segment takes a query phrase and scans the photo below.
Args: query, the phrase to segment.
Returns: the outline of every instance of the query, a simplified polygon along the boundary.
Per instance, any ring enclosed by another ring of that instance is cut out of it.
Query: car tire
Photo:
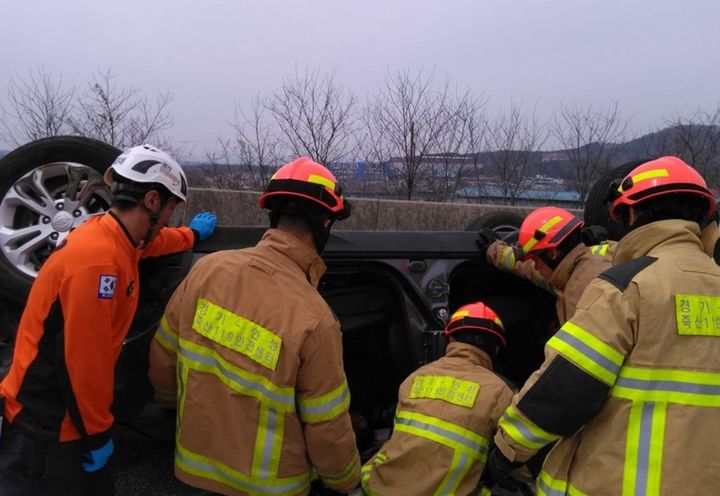
[[[83,137],[64,136],[41,139],[21,146],[0,159],[0,279],[3,283],[0,287],[2,296],[19,305],[24,304],[35,275],[31,266],[36,270],[42,264],[54,247],[48,239],[43,238],[44,230],[31,234],[33,243],[47,244],[31,255],[32,263],[20,264],[17,257],[10,259],[15,243],[24,243],[18,234],[21,229],[31,226],[40,227],[48,217],[34,211],[18,199],[21,181],[27,181],[34,176],[41,184],[40,189],[45,193],[50,193],[55,202],[63,202],[63,175],[61,171],[69,171],[64,181],[66,190],[70,181],[70,171],[82,171],[80,177],[91,172],[87,168],[102,174],[120,153],[119,149],[100,141]],[[92,184],[103,197],[102,201],[93,194],[86,207],[78,208],[76,218],[72,222],[76,225],[88,216],[109,207],[109,194],[102,184],[97,184],[97,176],[92,174]],[[54,171],[52,176],[42,176],[50,167]],[[86,185],[91,182],[89,174],[82,184]],[[48,205],[41,198],[38,204]]]
[[[518,231],[525,217],[519,213],[508,211],[493,211],[481,215],[474,219],[465,227],[464,231],[478,231],[484,228],[488,228],[494,231],[504,240],[508,242],[512,242],[516,241]]]
[[[610,205],[607,204],[606,198],[612,183],[617,180],[622,180],[631,170],[645,162],[645,160],[627,162],[612,169],[595,182],[590,191],[585,205],[584,214],[585,225],[588,226],[596,225],[605,227],[608,232],[610,240],[619,240],[626,232],[624,227],[610,218],[609,211]]]

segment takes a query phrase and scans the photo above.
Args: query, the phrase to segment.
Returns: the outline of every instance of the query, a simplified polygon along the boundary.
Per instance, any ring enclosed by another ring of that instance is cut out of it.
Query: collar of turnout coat
[[[297,265],[307,277],[309,282],[316,288],[320,279],[325,272],[327,267],[318,253],[292,235],[283,231],[276,229],[268,229],[264,234],[259,244],[267,247],[278,253],[281,256],[287,257]]]
[[[647,255],[651,255],[659,249],[665,249],[677,247],[684,244],[695,245],[699,251],[704,251],[700,236],[700,230],[697,223],[683,220],[666,220],[651,223],[636,229],[627,234],[619,241],[613,262],[613,266],[621,263]]]
[[[460,342],[450,342],[447,347],[446,356],[460,357],[470,362],[475,365],[479,365],[493,371],[492,362],[488,354],[482,350],[469,344]]]

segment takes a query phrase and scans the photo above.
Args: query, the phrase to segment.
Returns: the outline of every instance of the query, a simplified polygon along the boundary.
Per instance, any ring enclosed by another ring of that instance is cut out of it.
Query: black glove
[[[512,476],[511,472],[515,469],[520,467],[524,464],[520,462],[511,462],[498,448],[493,448],[488,457],[486,465],[486,470],[491,480],[504,489],[515,491],[524,489],[525,484]]]
[[[605,241],[609,238],[609,234],[607,229],[603,226],[595,225],[584,227],[581,231],[582,242],[587,246],[591,246],[599,244]]]
[[[482,250],[487,251],[487,248],[495,241],[500,239],[500,236],[493,230],[489,228],[481,228],[478,232],[478,238],[476,241],[477,246]]]
[[[327,488],[318,480],[312,482],[311,488],[308,496],[341,496],[347,493],[338,492],[331,489]]]

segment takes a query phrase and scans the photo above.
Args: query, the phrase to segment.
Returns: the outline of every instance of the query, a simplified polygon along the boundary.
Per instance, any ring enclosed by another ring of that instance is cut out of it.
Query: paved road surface
[[[118,496],[208,496],[214,494],[187,486],[174,477],[173,459],[174,455],[174,425],[164,417],[160,409],[155,405],[151,405],[130,425],[117,425],[115,429],[116,454],[115,458],[116,492]],[[497,488],[492,494],[498,496],[522,496],[521,493],[508,492]],[[359,489],[351,493],[355,495],[363,494]]]
[[[173,468],[174,449],[173,444],[173,425],[165,419],[159,409],[154,405],[149,407],[130,425],[117,425],[115,431],[116,453],[115,459],[116,489],[117,496],[206,496],[210,493],[193,488],[182,483],[174,477]]]

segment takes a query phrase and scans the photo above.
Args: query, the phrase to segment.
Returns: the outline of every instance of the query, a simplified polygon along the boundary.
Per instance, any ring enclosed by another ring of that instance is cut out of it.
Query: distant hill
[[[679,155],[687,152],[687,148],[683,146],[683,141],[689,138],[696,143],[698,148],[707,147],[710,142],[720,143],[720,126],[714,126],[694,125],[691,129],[674,126],[640,136],[624,143],[609,145],[619,149],[614,159],[614,165],[618,165],[635,160],[649,159],[664,155]],[[535,172],[552,177],[563,177],[571,166],[570,162],[566,160],[567,150],[551,150],[540,152],[542,157],[539,163],[534,164]],[[586,146],[595,147],[600,146],[594,143]]]
[[[666,154],[675,154],[685,149],[682,145],[683,141],[689,139],[695,142],[697,147],[708,146],[712,142],[718,143],[720,140],[720,126],[694,125],[692,127],[686,126],[681,127],[679,126],[669,127],[656,132],[650,133],[630,141],[625,144],[626,149],[625,153],[634,158],[638,158],[653,157]]]
[[[9,154],[9,150],[4,150],[0,149],[0,158],[7,154],[8,152]]]

